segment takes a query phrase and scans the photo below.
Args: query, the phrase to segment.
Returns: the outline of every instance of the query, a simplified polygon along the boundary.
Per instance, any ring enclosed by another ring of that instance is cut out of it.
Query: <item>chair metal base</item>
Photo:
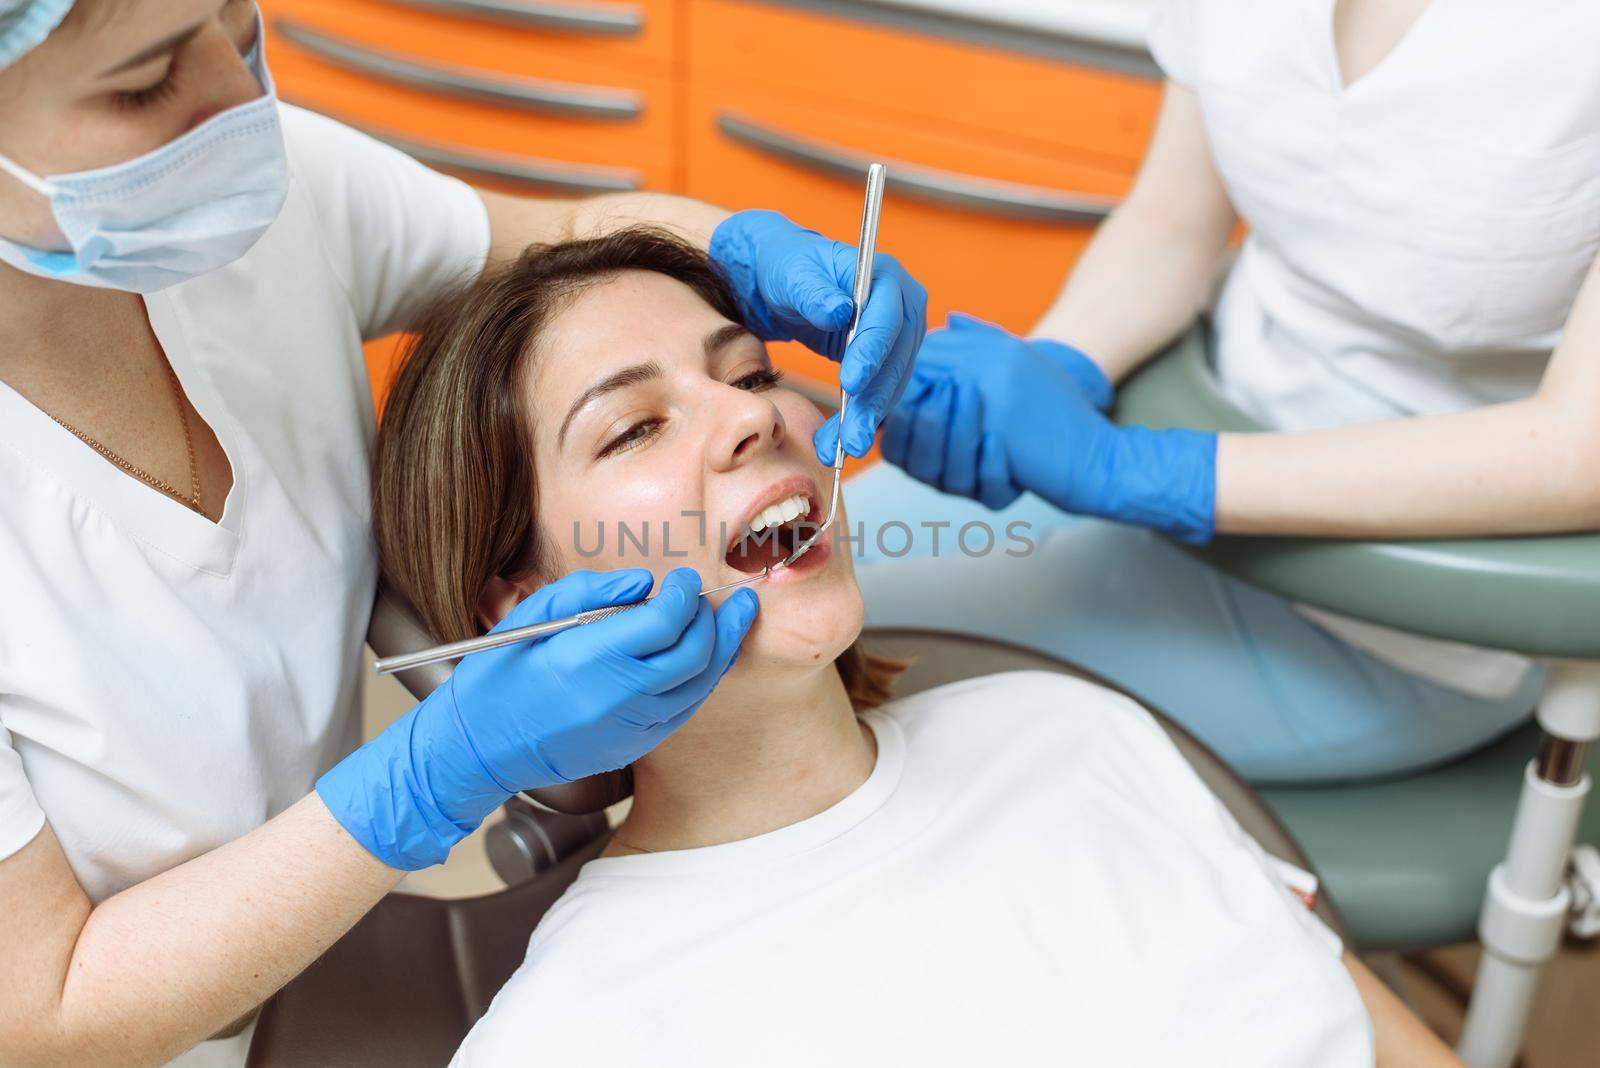
[[[1539,758],[1528,763],[1506,860],[1492,871],[1479,928],[1484,950],[1458,1051],[1470,1068],[1508,1068],[1515,1060],[1523,1040],[1541,968],[1556,953],[1573,904],[1566,882],[1570,852],[1592,780],[1582,770],[1586,747],[1600,737],[1600,663],[1572,661],[1554,663],[1537,717],[1547,739]]]

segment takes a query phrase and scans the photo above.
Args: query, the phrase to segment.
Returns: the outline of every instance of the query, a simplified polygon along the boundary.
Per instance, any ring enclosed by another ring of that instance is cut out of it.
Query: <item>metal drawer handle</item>
[[[388,0],[406,6],[435,9],[447,13],[517,25],[596,35],[636,35],[644,28],[643,11],[634,4],[607,2],[572,3],[548,0]]]
[[[368,130],[373,136],[427,164],[482,177],[512,182],[538,189],[583,193],[635,191],[643,187],[642,178],[637,172],[622,168],[577,165],[529,157],[448,148],[434,144],[414,141]]]
[[[425,163],[474,176],[525,185],[535,192],[570,192],[574,193],[627,192],[643,188],[643,178],[637,171],[621,168],[573,164],[530,157],[459,148],[414,140],[348,120],[306,101],[290,100],[293,104],[320,112],[392,146]]]
[[[1060,192],[1049,188],[996,180],[887,160],[894,193],[997,215],[1061,224],[1093,223],[1105,218],[1118,202],[1116,198]],[[821,173],[858,180],[875,158],[799,135],[792,134],[725,111],[716,118],[719,129],[730,138],[770,156],[798,164]]]
[[[575,85],[518,78],[489,76],[469,68],[447,65],[423,64],[393,52],[379,49],[321,32],[293,19],[278,17],[272,21],[277,33],[303,50],[340,67],[402,85],[526,109],[591,117],[628,119],[637,118],[643,111],[641,94],[629,90]]]

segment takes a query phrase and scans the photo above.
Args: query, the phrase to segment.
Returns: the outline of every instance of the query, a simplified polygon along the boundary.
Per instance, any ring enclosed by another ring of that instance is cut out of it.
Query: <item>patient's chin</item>
[[[851,581],[847,587],[813,591],[813,596],[763,597],[761,609],[742,647],[741,664],[748,659],[763,665],[800,667],[830,663],[847,649],[860,634],[864,621],[864,605],[858,589]]]

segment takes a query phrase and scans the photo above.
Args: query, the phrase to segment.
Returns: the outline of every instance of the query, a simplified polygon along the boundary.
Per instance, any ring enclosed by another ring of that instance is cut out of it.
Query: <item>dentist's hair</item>
[[[494,268],[437,300],[417,324],[383,409],[374,462],[373,522],[384,579],[416,608],[437,642],[455,641],[482,633],[475,609],[490,579],[558,578],[538,518],[529,383],[541,333],[582,291],[626,269],[663,274],[689,287],[716,312],[736,324],[745,322],[729,284],[704,252],[663,230],[637,226],[592,239],[528,248],[516,261]],[[857,710],[883,703],[904,664],[868,653],[854,642],[835,663]]]

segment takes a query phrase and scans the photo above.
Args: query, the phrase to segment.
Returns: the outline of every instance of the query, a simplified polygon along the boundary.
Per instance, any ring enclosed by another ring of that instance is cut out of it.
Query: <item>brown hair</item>
[[[533,413],[525,401],[536,341],[551,319],[587,288],[625,269],[661,273],[686,285],[727,320],[744,322],[728,283],[704,253],[665,231],[637,226],[593,239],[530,247],[519,258],[445,294],[421,317],[385,405],[374,461],[374,526],[384,580],[413,604],[436,641],[454,641],[481,633],[473,609],[490,578],[556,577],[539,527],[533,464]],[[871,654],[854,642],[835,663],[857,710],[883,703],[904,664]]]

